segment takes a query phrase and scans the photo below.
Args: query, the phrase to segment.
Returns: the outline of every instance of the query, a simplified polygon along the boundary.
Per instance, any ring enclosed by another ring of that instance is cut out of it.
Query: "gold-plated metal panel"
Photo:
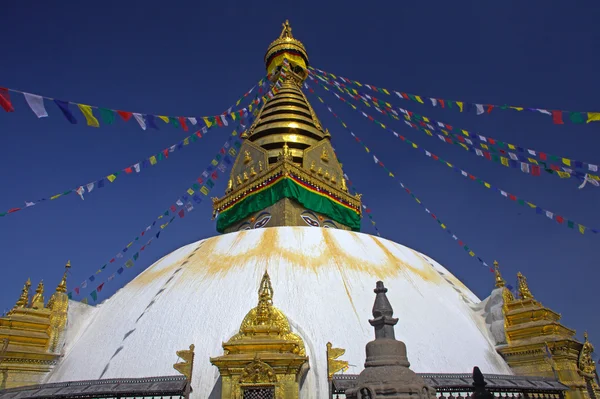
[[[304,153],[303,150],[291,148],[289,150],[292,157],[302,157]],[[282,153],[282,149],[276,149],[268,150],[268,152],[269,158],[276,157],[277,157]]]
[[[279,106],[275,108],[265,109],[266,110],[262,113],[261,117],[266,117],[276,112],[293,112],[302,113],[302,115],[306,115],[307,117],[311,117],[310,113],[308,109],[291,105],[286,105],[282,106]]]
[[[304,123],[310,126],[313,122],[311,118],[291,113],[285,114],[278,114],[265,117],[261,117],[261,120],[258,126],[262,126],[263,124],[267,124],[272,122],[289,121],[299,121]]]
[[[283,144],[284,142],[293,143],[299,143],[304,144],[310,146],[319,142],[315,139],[301,135],[292,133],[284,133],[280,134],[274,134],[263,137],[258,139],[254,141],[254,144],[261,146],[264,146],[270,144],[279,143]]]
[[[294,121],[284,122],[272,122],[258,127],[253,131],[252,136],[263,131],[275,128],[286,128],[291,130],[290,133],[295,132],[299,132],[303,130],[312,133],[317,136],[324,137],[324,134],[313,126],[309,125],[305,123]]]

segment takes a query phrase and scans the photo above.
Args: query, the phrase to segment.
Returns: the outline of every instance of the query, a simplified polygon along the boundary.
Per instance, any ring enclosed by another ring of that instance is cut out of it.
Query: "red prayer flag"
[[[117,113],[121,116],[124,121],[128,121],[134,115],[130,112],[126,111],[119,111],[118,109]]]
[[[464,246],[464,243],[460,240],[459,239],[458,243],[460,246]]]
[[[433,154],[432,153],[432,158],[435,160],[439,160],[439,157],[437,155]]]
[[[489,152],[485,151],[483,152],[486,159],[491,160],[491,154]]]
[[[494,139],[490,138],[487,139],[490,144],[495,145],[496,143]]]
[[[514,201],[518,200],[517,199],[516,196],[515,196],[511,194],[509,194],[509,198]]]
[[[96,292],[101,292],[102,289],[105,283],[104,282],[102,283],[98,286],[96,290],[98,291]]]
[[[553,123],[556,124],[564,124],[562,117],[562,111],[558,110],[554,110],[552,111]]]
[[[133,171],[131,167],[127,167],[126,169],[125,167],[125,172],[128,174],[132,173],[132,171]]]
[[[167,157],[168,159],[169,150],[170,149],[165,149],[162,151],[166,159]]]
[[[445,103],[443,99],[438,99],[439,104],[440,103],[442,108],[445,108]]]
[[[493,105],[489,105],[487,109],[487,112],[488,114],[491,113],[491,112],[494,107]]]
[[[10,209],[9,209],[7,213],[13,213],[17,211],[21,210],[21,208],[12,208]]]
[[[189,130],[184,117],[180,117],[178,118],[181,125],[184,131],[188,131]]]
[[[202,135],[200,131],[196,131],[198,132],[195,132],[195,134],[198,138],[202,138]]]
[[[204,181],[202,177],[198,177],[200,178],[197,178],[197,182],[200,184],[203,184]]]
[[[220,117],[215,117],[214,120],[215,118],[217,125],[218,123],[218,126],[222,127],[223,125],[223,123]]]
[[[540,176],[541,172],[541,168],[539,166],[535,165],[531,165],[531,174],[535,176]]]
[[[171,211],[175,212],[176,210],[176,209],[175,205],[171,205],[170,210],[171,208]]]
[[[211,175],[212,179],[216,180],[217,178],[218,180],[218,175],[217,171],[214,171]]]
[[[562,216],[558,216],[558,214],[555,218],[558,223],[561,224],[564,222],[564,218]]]
[[[452,130],[453,129],[451,125],[447,125],[446,123],[445,127],[449,130]]]
[[[545,161],[546,159],[547,161],[547,155],[545,153],[541,152],[537,153],[539,154],[540,159]]]
[[[79,295],[80,289],[79,287],[75,287],[74,290],[76,293],[77,294]]]
[[[110,263],[114,263],[115,262],[115,258],[113,258],[108,262]]]
[[[0,88],[0,106],[7,112],[14,112],[14,108],[10,100],[10,96],[9,91],[5,88]]]
[[[184,213],[184,209],[181,209],[178,213],[178,215],[181,217],[179,218],[183,218],[185,214]]]

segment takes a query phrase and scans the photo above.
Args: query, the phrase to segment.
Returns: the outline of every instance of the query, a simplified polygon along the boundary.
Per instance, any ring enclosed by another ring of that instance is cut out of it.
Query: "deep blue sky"
[[[98,7],[21,1],[5,3],[2,8],[2,53],[0,85],[70,101],[144,113],[171,115],[204,115],[222,112],[264,75],[263,55],[269,43],[279,35],[282,22],[289,17],[294,35],[305,43],[313,66],[367,83],[416,94],[476,102],[598,112],[600,54],[594,49],[600,38],[598,2],[556,7],[541,1],[503,3],[497,6],[484,2],[272,2],[263,6],[255,2],[104,2]],[[593,341],[600,341],[600,320],[596,315],[599,274],[597,250],[600,236],[578,234],[461,177],[443,165],[428,158],[357,115],[327,93],[321,95],[389,168],[395,172],[441,219],[489,263],[498,258],[504,275],[513,285],[518,271],[524,272],[537,299],[563,315],[564,324],[577,330],[579,338],[587,328]],[[1,263],[0,311],[13,306],[27,277],[45,281],[51,291],[59,281],[68,258],[73,264],[69,287],[84,280],[120,250],[193,183],[226,138],[227,130],[213,130],[207,137],[139,175],[119,178],[115,183],[80,200],[75,194],[0,219]],[[70,125],[53,104],[46,104],[50,117],[37,120],[20,95],[13,96],[16,112],[9,115],[0,110],[0,209],[5,210],[109,174],[181,140],[187,133],[165,125],[158,131],[142,131],[133,120],[95,129],[82,124]],[[383,236],[428,254],[448,268],[483,299],[493,287],[493,275],[465,253],[363,150],[313,97],[312,102],[324,125],[329,128],[345,169],[362,192]],[[577,190],[578,181],[547,175],[533,177],[480,158],[397,123],[390,125],[420,145],[476,175],[545,208],[592,227],[600,227],[600,216],[596,208],[600,192],[592,186]],[[526,147],[599,164],[600,124],[557,126],[541,114],[500,111],[480,117],[392,99],[394,103],[469,130]],[[183,245],[216,234],[208,201],[182,220],[177,220],[143,255],[136,266],[108,285],[100,298],[104,298],[163,255]],[[212,194],[222,195],[225,182],[223,178]],[[364,221],[363,232],[374,233],[371,225]],[[114,266],[98,277],[106,278],[115,270]]]

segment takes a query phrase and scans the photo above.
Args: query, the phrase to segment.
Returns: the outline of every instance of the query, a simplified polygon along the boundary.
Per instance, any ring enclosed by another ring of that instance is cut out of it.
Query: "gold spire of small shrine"
[[[31,286],[31,282],[30,278],[28,278],[22,290],[21,296],[19,298],[15,306],[15,308],[23,308],[28,306],[29,304],[29,291]]]
[[[43,295],[44,291],[43,279],[38,285],[36,289],[36,293],[33,297],[31,303],[31,307],[34,309],[42,309],[44,306],[44,299]]]
[[[499,268],[499,264],[495,259],[494,263],[495,283],[496,288],[501,288],[506,286],[506,282],[505,281],[502,277]]]
[[[518,279],[518,290],[519,296],[521,300],[530,299],[534,299],[534,298],[528,286],[528,284],[525,276],[520,272],[519,271],[517,275]]]
[[[269,275],[266,270],[261,281],[259,291],[259,300],[257,308],[257,313],[256,315],[258,324],[263,325],[267,324],[270,320],[272,311],[273,301],[273,290]]]
[[[66,293],[67,289],[66,283],[67,281],[67,274],[70,267],[71,267],[70,260],[69,260],[65,266],[65,271],[63,275],[63,277],[59,285],[57,287],[55,292]]]

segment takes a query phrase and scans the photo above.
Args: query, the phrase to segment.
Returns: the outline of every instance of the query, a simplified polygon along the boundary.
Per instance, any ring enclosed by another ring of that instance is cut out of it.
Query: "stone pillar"
[[[346,397],[350,399],[372,399],[376,398],[405,399],[436,399],[435,389],[426,385],[425,381],[409,368],[410,364],[407,357],[406,346],[403,342],[395,339],[394,327],[397,323],[398,319],[393,318],[393,310],[386,294],[387,290],[382,281],[377,281],[375,291],[376,297],[373,309],[373,319],[369,321],[375,331],[375,339],[366,345],[366,355],[365,368],[358,377],[355,387],[346,391]]]

